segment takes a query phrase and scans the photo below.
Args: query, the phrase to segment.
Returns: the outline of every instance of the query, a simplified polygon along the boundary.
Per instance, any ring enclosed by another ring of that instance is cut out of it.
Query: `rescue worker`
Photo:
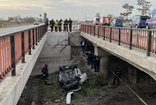
[[[48,70],[48,65],[46,63],[45,65],[42,69],[42,79],[46,81],[48,80],[48,75],[49,77]]]
[[[46,26],[48,26],[48,17],[45,22]]]
[[[116,68],[115,72],[116,76],[114,78],[113,84],[111,85],[115,85],[115,82],[117,78],[118,84],[117,82],[117,86],[119,86],[119,79],[121,74],[121,70],[118,68]]]
[[[93,52],[91,58],[91,69],[93,69],[95,60],[96,58],[96,54],[95,56]]]
[[[46,30],[48,30],[48,21],[49,23],[48,17],[45,22],[46,28],[47,26]]]
[[[51,33],[52,31],[53,33],[53,28],[55,24],[54,20],[52,19],[50,22]]]
[[[55,32],[57,32],[58,22],[58,20],[55,20]]]
[[[59,31],[60,33],[62,29],[61,30],[62,24],[62,19],[60,19],[58,23]]]
[[[88,50],[88,46],[86,42],[85,45],[84,51],[87,52]]]
[[[88,65],[92,64],[91,63],[92,52],[90,51],[89,50],[87,55],[88,55],[87,61],[88,59]]]
[[[85,53],[85,48],[86,42],[84,40],[80,42],[82,48],[82,52]]]
[[[69,19],[69,30],[71,33],[72,29],[72,21],[70,17]]]
[[[98,56],[96,56],[94,63],[94,69],[95,71],[93,72],[98,72],[99,70],[100,61],[100,57]]]
[[[68,33],[68,22],[67,18],[64,22],[64,31],[67,31]]]

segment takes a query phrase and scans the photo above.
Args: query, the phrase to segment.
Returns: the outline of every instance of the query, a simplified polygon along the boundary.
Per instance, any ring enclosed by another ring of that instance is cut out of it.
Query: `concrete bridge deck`
[[[146,51],[141,50],[137,49],[135,49],[129,50],[128,46],[124,45],[118,46],[118,43],[117,42],[113,42],[113,40],[110,44],[109,40],[103,40],[103,37],[99,37],[99,39],[96,35],[95,37],[92,35],[86,34],[88,33],[81,32],[81,36],[93,43],[94,45],[112,54],[113,55],[118,57],[129,63],[139,69],[150,75],[152,78],[156,80],[156,61],[154,56],[146,56]]]

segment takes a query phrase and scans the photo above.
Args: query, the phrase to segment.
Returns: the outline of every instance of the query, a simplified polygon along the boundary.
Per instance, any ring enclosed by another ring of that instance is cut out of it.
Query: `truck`
[[[146,28],[148,29],[152,28],[156,28],[156,9],[155,9],[154,10],[153,9],[151,13],[151,17],[149,17],[146,21]]]
[[[134,18],[133,16],[131,20],[130,18],[129,27],[132,28],[132,27],[139,28],[146,28],[146,22],[149,17],[149,16],[135,15]]]
[[[103,25],[110,26],[111,24],[111,17],[101,17],[100,20],[99,25]]]

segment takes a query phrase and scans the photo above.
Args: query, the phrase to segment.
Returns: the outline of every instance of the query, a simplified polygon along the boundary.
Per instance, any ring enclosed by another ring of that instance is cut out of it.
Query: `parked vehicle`
[[[36,21],[35,20],[34,25],[39,25],[39,23],[40,22]]]
[[[77,89],[81,87],[79,86],[87,80],[87,78],[88,78],[86,73],[84,73],[74,64],[75,65],[67,66],[60,66],[59,71],[59,80],[61,87],[65,89],[66,90]]]
[[[151,17],[148,18],[150,19],[147,19],[146,23],[146,27],[147,29],[152,28],[156,28],[156,9],[154,9],[151,13]]]
[[[135,16],[131,19],[129,25],[131,29],[133,27],[138,28],[146,28],[146,21],[148,18],[148,16],[137,15]]]
[[[100,19],[100,17],[95,17],[93,23],[93,25],[99,25]]]
[[[111,23],[111,26],[120,27],[124,26],[123,25],[123,20],[119,18],[114,18]]]
[[[111,17],[102,17],[101,16],[99,25],[105,25],[110,26],[111,24]]]

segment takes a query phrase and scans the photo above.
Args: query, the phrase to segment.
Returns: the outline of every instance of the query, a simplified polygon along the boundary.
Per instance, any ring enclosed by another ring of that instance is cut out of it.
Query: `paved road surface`
[[[0,28],[0,37],[6,35],[13,33],[17,33],[16,32],[28,29],[36,27],[37,27],[45,24],[43,23],[39,25],[24,25],[12,27]]]

